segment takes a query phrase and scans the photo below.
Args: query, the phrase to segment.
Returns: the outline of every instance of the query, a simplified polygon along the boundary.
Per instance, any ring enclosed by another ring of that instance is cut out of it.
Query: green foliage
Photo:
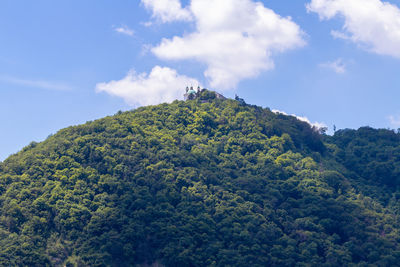
[[[238,101],[217,99],[214,93],[206,91],[196,100],[141,108],[78,126],[64,129],[41,143],[33,143],[0,164],[0,266],[190,266],[385,266],[396,265],[400,261],[399,234],[399,219],[398,158],[399,135],[394,133],[367,131],[337,132],[334,137],[323,136],[305,122],[255,106],[241,105]],[[376,182],[376,186],[366,186],[369,180]]]
[[[342,162],[345,167],[374,183],[381,185],[386,185],[390,187],[395,188],[400,186],[400,134],[390,130],[381,129],[377,130],[369,127],[364,127],[357,130],[341,130],[336,132],[333,139],[339,149],[335,153],[338,161]]]

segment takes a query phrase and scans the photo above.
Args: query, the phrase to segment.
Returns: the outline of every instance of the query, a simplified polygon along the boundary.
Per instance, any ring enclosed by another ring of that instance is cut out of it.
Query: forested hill
[[[0,164],[0,266],[399,266],[400,258],[400,203],[400,135],[392,131],[367,128],[339,131],[333,136],[322,135],[315,129],[293,117],[274,113],[269,110],[228,99],[216,99],[214,93],[207,91],[198,99],[144,107],[81,125],[64,129],[40,143],[33,143]]]

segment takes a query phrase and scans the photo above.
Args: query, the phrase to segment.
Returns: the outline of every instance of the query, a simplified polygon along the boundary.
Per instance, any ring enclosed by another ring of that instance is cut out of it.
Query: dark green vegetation
[[[400,261],[399,229],[400,197],[400,135],[388,130],[377,130],[366,128],[338,131],[333,137],[322,135],[305,123],[293,117],[273,113],[268,109],[241,104],[237,101],[213,99],[213,93],[207,92],[197,100],[141,108],[78,126],[64,129],[41,143],[33,143],[0,165],[0,266],[145,266],[154,264],[176,266],[398,266]]]

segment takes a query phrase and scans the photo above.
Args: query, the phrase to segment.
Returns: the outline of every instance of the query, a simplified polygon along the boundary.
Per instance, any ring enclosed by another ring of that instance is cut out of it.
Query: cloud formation
[[[400,116],[394,116],[392,115],[388,117],[391,127],[395,128],[399,128],[400,126]]]
[[[295,115],[296,114],[289,114],[283,111],[278,110],[274,109],[270,111],[274,112],[273,113],[296,117],[299,120],[305,122],[314,127],[317,129],[320,129],[327,128],[327,125],[325,123],[317,122],[312,123],[307,117]]]
[[[23,79],[14,77],[6,76],[0,76],[0,81],[12,84],[28,87],[43,89],[47,90],[60,91],[69,91],[74,89],[73,87],[67,84],[59,82],[42,80],[35,80]]]
[[[344,74],[346,71],[346,65],[341,58],[338,59],[332,62],[329,62],[323,63],[319,65],[320,67],[330,69],[339,74]]]
[[[392,56],[400,59],[400,10],[396,5],[378,0],[312,0],[307,6],[307,11],[317,13],[321,20],[329,20],[337,16],[344,17],[344,23],[342,31],[333,30],[331,33],[335,38],[340,38],[350,40],[367,50],[379,54]]]
[[[186,9],[182,8],[180,0],[141,0],[142,4],[148,9],[152,11],[152,17],[160,20],[160,21],[165,23],[175,21],[191,21],[192,17],[190,11]]]
[[[194,60],[206,64],[205,77],[209,79],[211,87],[223,90],[235,88],[242,79],[256,77],[260,72],[273,69],[274,65],[272,54],[303,46],[305,42],[300,27],[289,18],[283,18],[270,9],[266,8],[262,3],[249,0],[191,0],[189,7],[183,8],[178,0],[142,0],[146,7],[153,11],[153,16],[165,22],[176,20],[190,21],[189,17],[195,22],[196,31],[182,36],[176,36],[171,39],[163,39],[160,44],[152,49],[153,53],[162,60]]]
[[[124,25],[120,27],[116,27],[114,30],[119,33],[130,36],[133,36],[134,35],[134,31],[125,25]]]
[[[164,102],[171,102],[176,99],[181,99],[185,88],[188,85],[196,86],[201,84],[197,80],[189,77],[178,74],[176,70],[165,67],[155,66],[149,74],[145,73],[139,74],[132,70],[122,79],[117,81],[113,81],[106,83],[100,83],[96,85],[96,91],[101,92],[105,92],[111,95],[120,97],[124,99],[126,103],[133,106],[140,105],[149,105],[158,104]]]

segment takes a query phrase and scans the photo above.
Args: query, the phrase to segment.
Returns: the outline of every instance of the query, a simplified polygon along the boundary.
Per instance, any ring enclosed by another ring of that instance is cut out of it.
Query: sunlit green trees
[[[337,131],[334,137],[325,136],[294,117],[273,113],[268,109],[242,104],[236,101],[216,99],[213,92],[206,91],[197,99],[141,108],[78,126],[66,128],[41,143],[33,143],[0,165],[0,266],[132,266],[157,263],[168,266],[363,266],[370,265],[389,266],[400,262],[399,241],[399,169],[399,134],[385,130],[361,129],[357,131]]]

